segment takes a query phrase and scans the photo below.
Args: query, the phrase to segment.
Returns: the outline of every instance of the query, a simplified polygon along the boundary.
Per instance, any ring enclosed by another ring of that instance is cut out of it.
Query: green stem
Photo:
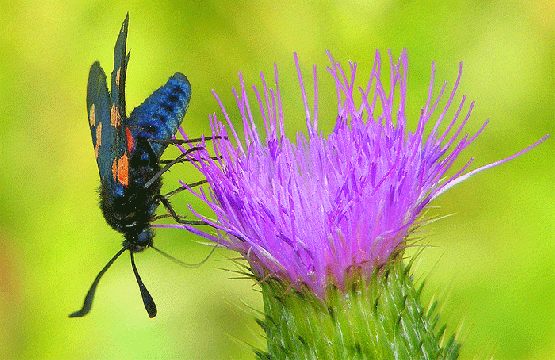
[[[266,333],[268,348],[266,352],[257,351],[258,359],[312,359],[316,360],[367,359],[457,359],[460,345],[456,343],[454,335],[448,338],[445,334],[445,326],[435,330],[440,316],[434,313],[435,303],[427,312],[419,301],[422,285],[416,290],[410,275],[410,264],[405,266],[401,260],[397,260],[374,273],[370,279],[365,281],[353,281],[346,291],[332,287],[328,290],[325,302],[317,298],[307,291],[303,292],[288,290],[284,284],[274,279],[261,283],[264,300],[265,319],[258,321]]]

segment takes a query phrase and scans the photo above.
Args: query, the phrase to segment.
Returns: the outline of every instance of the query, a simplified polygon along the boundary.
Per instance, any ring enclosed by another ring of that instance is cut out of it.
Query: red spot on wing
[[[121,158],[115,159],[112,165],[112,173],[114,180],[124,186],[128,186],[129,176],[129,163],[127,154],[124,154]]]
[[[120,78],[121,66],[117,71],[115,80],[116,84],[119,90],[120,84]]]
[[[89,123],[91,127],[94,127],[95,125],[95,104],[92,104],[90,109],[89,112]]]
[[[119,109],[114,103],[111,108],[111,125],[116,128],[121,126],[121,117],[119,113]]]
[[[131,132],[129,128],[126,128],[126,129],[127,149],[129,154],[131,154],[134,148],[134,139]]]
[[[99,153],[99,149],[102,144],[102,123],[99,123],[96,129],[96,138],[94,150],[95,152],[95,158],[98,159]]]

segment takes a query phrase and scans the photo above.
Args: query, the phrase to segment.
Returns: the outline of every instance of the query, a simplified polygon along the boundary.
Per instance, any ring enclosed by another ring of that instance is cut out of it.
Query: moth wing
[[[134,109],[127,121],[127,125],[133,133],[135,137],[140,136],[146,137],[149,140],[157,140],[150,143],[151,147],[159,159],[168,144],[163,142],[173,138],[182,122],[190,102],[191,96],[191,86],[186,76],[178,72],[168,79],[166,84],[159,88],[152,94],[138,107]]]
[[[107,87],[106,76],[98,61],[91,66],[89,74],[87,90],[87,106],[90,129],[96,158],[99,170],[99,174],[102,181],[109,180],[112,176],[111,166],[114,158],[112,150],[116,143],[117,133],[110,124],[110,107],[109,96]]]
[[[111,75],[111,83],[110,127],[115,134],[114,139],[114,143],[111,150],[112,154],[110,168],[110,173],[112,177],[110,181],[114,181],[117,188],[112,194],[121,194],[125,188],[129,183],[129,164],[134,142],[126,126],[126,108],[125,93],[126,71],[129,56],[126,52],[126,43],[129,19],[128,13],[120,30],[114,49],[114,68]]]
[[[114,67],[111,76],[111,116],[113,117],[113,121],[125,126],[126,114],[125,85],[126,81],[126,69],[129,57],[129,54],[126,54],[126,42],[128,29],[129,15],[127,14],[120,31],[114,49]]]

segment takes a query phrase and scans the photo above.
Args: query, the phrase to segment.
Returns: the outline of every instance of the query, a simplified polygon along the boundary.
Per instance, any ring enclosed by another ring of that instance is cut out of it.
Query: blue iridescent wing
[[[89,114],[89,123],[102,186],[107,193],[112,194],[121,193],[128,184],[128,162],[127,133],[125,127],[125,76],[128,57],[125,53],[128,22],[128,15],[122,25],[114,50],[114,70],[112,74],[112,91],[109,95],[107,88],[106,76],[98,61],[94,63],[90,68],[87,92],[87,107]]]
[[[123,188],[127,187],[129,182],[129,153],[132,151],[133,141],[126,130],[125,82],[126,78],[126,69],[129,56],[126,52],[126,42],[128,27],[129,15],[127,14],[120,31],[114,49],[114,68],[112,74],[110,119],[110,123],[116,133],[114,146],[112,150],[113,154],[111,169],[112,178],[115,184],[113,195],[119,194],[123,192]]]
[[[186,76],[178,72],[171,76],[166,84],[158,89],[143,102],[139,107],[135,108],[127,120],[126,125],[132,132],[134,138],[140,137],[145,137],[149,140],[156,140],[150,143],[155,154],[159,158],[168,145],[167,141],[172,139],[181,124],[188,107],[191,96],[191,86]]]
[[[94,149],[101,179],[108,177],[111,178],[112,150],[111,150],[116,142],[116,133],[110,125],[110,108],[109,97],[106,80],[106,76],[103,70],[100,66],[99,62],[95,62],[91,67],[89,74],[87,90],[87,106],[89,118],[89,122]]]
[[[125,125],[126,113],[125,88],[126,74],[126,69],[129,55],[126,52],[126,42],[128,27],[129,16],[127,15],[123,23],[114,48],[114,67],[111,76],[111,116],[113,124],[117,125],[119,133],[121,132]],[[121,137],[125,140],[125,136]]]

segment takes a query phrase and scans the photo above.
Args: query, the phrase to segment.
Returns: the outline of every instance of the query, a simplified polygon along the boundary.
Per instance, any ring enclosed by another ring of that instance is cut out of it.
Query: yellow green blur
[[[361,86],[373,63],[375,48],[385,54],[390,47],[395,58],[405,46],[409,57],[407,111],[414,126],[426,98],[432,61],[436,62],[436,84],[446,80],[452,85],[457,77],[459,60],[465,62],[458,100],[464,94],[478,102],[466,130],[473,134],[488,117],[492,121],[477,141],[461,155],[459,165],[472,156],[477,167],[511,155],[555,129],[553,69],[555,10],[550,1],[430,2],[382,1],[300,2],[248,1],[235,5],[204,1],[57,1],[13,1],[1,3],[0,22],[0,288],[0,359],[254,359],[252,347],[264,347],[262,332],[253,320],[263,304],[251,281],[234,279],[232,255],[220,249],[206,264],[196,269],[184,269],[149,250],[136,258],[143,280],[156,300],[159,311],[155,320],[145,314],[127,255],[118,260],[101,281],[91,313],[83,319],[68,319],[68,314],[78,309],[94,276],[119,248],[123,237],[106,226],[97,204],[98,174],[85,106],[87,74],[95,59],[111,70],[114,43],[127,10],[130,14],[128,45],[131,54],[127,76],[127,107],[129,112],[178,70],[191,80],[193,95],[183,126],[192,137],[210,132],[208,114],[219,110],[210,90],[215,89],[230,111],[235,101],[230,88],[239,86],[237,72],[242,71],[248,85],[258,81],[261,70],[271,82],[274,62],[278,65],[288,135],[304,128],[304,114],[292,54],[298,52],[306,85],[314,63],[319,69],[320,129],[332,130],[336,105],[334,86],[326,72],[328,49],[338,61],[356,60],[359,64]],[[555,348],[555,243],[554,138],[550,140],[514,161],[477,176],[439,197],[429,215],[454,215],[425,227],[421,244],[432,245],[421,254],[414,270],[417,277],[428,279],[422,300],[439,299],[441,317],[451,329],[460,327],[461,359],[547,359]],[[195,242],[203,240],[178,230],[158,229],[154,244],[187,262],[200,262],[210,249]],[[178,180],[199,181],[191,166],[179,165],[164,177],[164,190],[174,190]],[[173,203],[184,214],[190,198],[179,193]]]

